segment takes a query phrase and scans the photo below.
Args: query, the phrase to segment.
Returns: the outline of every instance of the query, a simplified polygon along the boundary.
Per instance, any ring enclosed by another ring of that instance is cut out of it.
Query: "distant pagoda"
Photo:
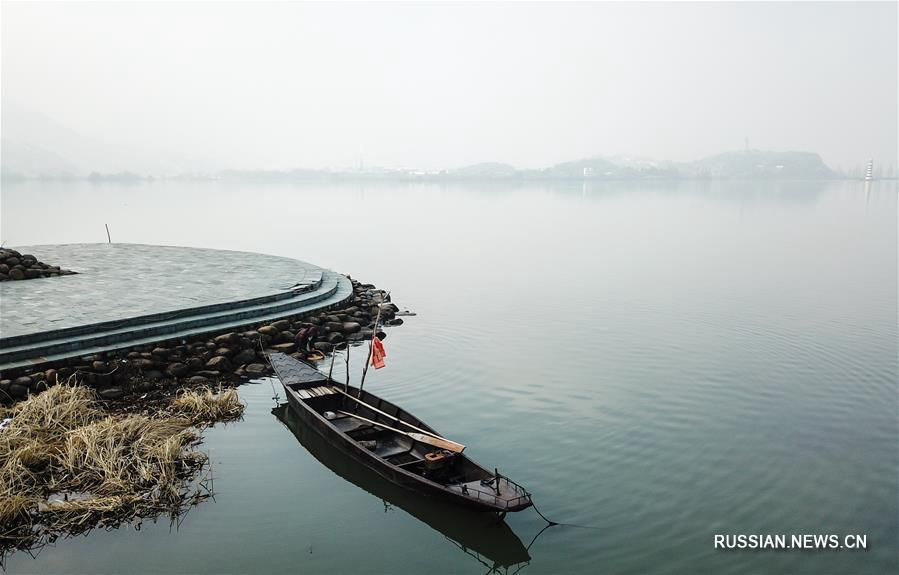
[[[866,167],[864,179],[866,181],[870,181],[874,180],[874,170],[873,159],[869,159]]]

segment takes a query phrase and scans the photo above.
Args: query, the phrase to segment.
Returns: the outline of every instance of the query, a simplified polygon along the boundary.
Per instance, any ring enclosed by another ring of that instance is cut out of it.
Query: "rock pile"
[[[381,311],[379,327],[401,325],[404,321],[397,317],[398,308],[389,301],[389,296],[374,286],[353,281],[353,295],[337,309],[316,312],[310,316],[286,318],[263,324],[251,325],[242,330],[207,334],[186,340],[162,341],[157,344],[74,358],[54,364],[52,368],[41,371],[24,372],[0,380],[0,401],[7,403],[24,399],[30,394],[38,393],[75,375],[78,380],[97,389],[103,399],[118,399],[130,393],[139,393],[186,384],[196,385],[215,381],[236,384],[249,379],[272,374],[265,353],[277,351],[289,354],[299,359],[305,359],[314,352],[331,353],[334,347],[346,343],[357,344],[371,338],[374,333],[374,323],[379,307]],[[387,336],[379,328],[378,337],[383,339]]]
[[[12,249],[0,248],[0,281],[20,280],[74,274],[75,272],[62,269],[58,266],[51,266],[37,260],[35,256],[28,254],[24,254]]]

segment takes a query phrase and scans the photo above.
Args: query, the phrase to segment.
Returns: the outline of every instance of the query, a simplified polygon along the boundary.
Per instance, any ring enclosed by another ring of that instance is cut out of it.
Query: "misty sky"
[[[208,158],[235,168],[337,167],[357,164],[440,168],[490,160],[531,168],[586,156],[624,154],[681,160],[744,147],[744,136],[755,149],[818,151],[832,167],[851,167],[871,157],[884,164],[897,161],[897,4],[891,3],[512,4],[508,3],[422,4],[17,3],[2,2],[2,95],[90,136]]]

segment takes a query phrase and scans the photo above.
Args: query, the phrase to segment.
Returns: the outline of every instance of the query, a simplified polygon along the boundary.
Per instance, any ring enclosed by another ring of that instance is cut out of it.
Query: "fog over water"
[[[502,161],[527,169],[588,156],[626,154],[681,161],[745,147],[818,152],[832,168],[850,168],[870,158],[885,166],[896,161],[897,13],[896,3],[497,4],[95,3],[2,3],[2,66],[4,139],[26,139],[41,131],[30,123],[20,128],[20,109],[33,110],[86,137],[116,144],[113,149],[139,148],[129,158],[143,156],[179,169],[334,167],[374,165],[444,168],[484,161]],[[67,137],[56,132],[41,142],[24,142],[66,162],[79,163],[51,145]]]
[[[391,290],[394,302],[419,314],[387,330],[387,368],[368,372],[365,388],[403,406],[467,448],[466,454],[524,484],[548,517],[598,529],[552,528],[531,547],[522,575],[573,573],[896,574],[899,525],[897,482],[896,182],[683,182],[541,183],[524,185],[355,183],[299,185],[215,182],[34,182],[11,182],[4,191],[3,232],[20,244],[106,241],[104,222],[109,222],[114,242],[188,245],[275,254],[308,260]],[[6,565],[10,573],[486,573],[488,568],[452,544],[480,542],[489,564],[508,547],[495,531],[472,531],[459,512],[399,504],[368,484],[356,485],[325,465],[272,415],[272,384],[241,386],[246,420],[203,433],[214,465],[216,499],[198,506],[176,530],[166,520],[60,541],[36,557],[15,553]],[[867,534],[868,551],[724,551],[713,548],[714,534]],[[507,516],[506,523],[524,547],[546,524],[528,510]],[[354,347],[351,374],[358,381],[364,350]]]

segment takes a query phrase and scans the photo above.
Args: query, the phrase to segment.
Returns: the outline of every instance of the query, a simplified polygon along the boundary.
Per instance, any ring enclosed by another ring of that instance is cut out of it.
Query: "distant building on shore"
[[[864,178],[865,181],[870,181],[874,180],[874,170],[873,159],[869,159],[866,168]]]

